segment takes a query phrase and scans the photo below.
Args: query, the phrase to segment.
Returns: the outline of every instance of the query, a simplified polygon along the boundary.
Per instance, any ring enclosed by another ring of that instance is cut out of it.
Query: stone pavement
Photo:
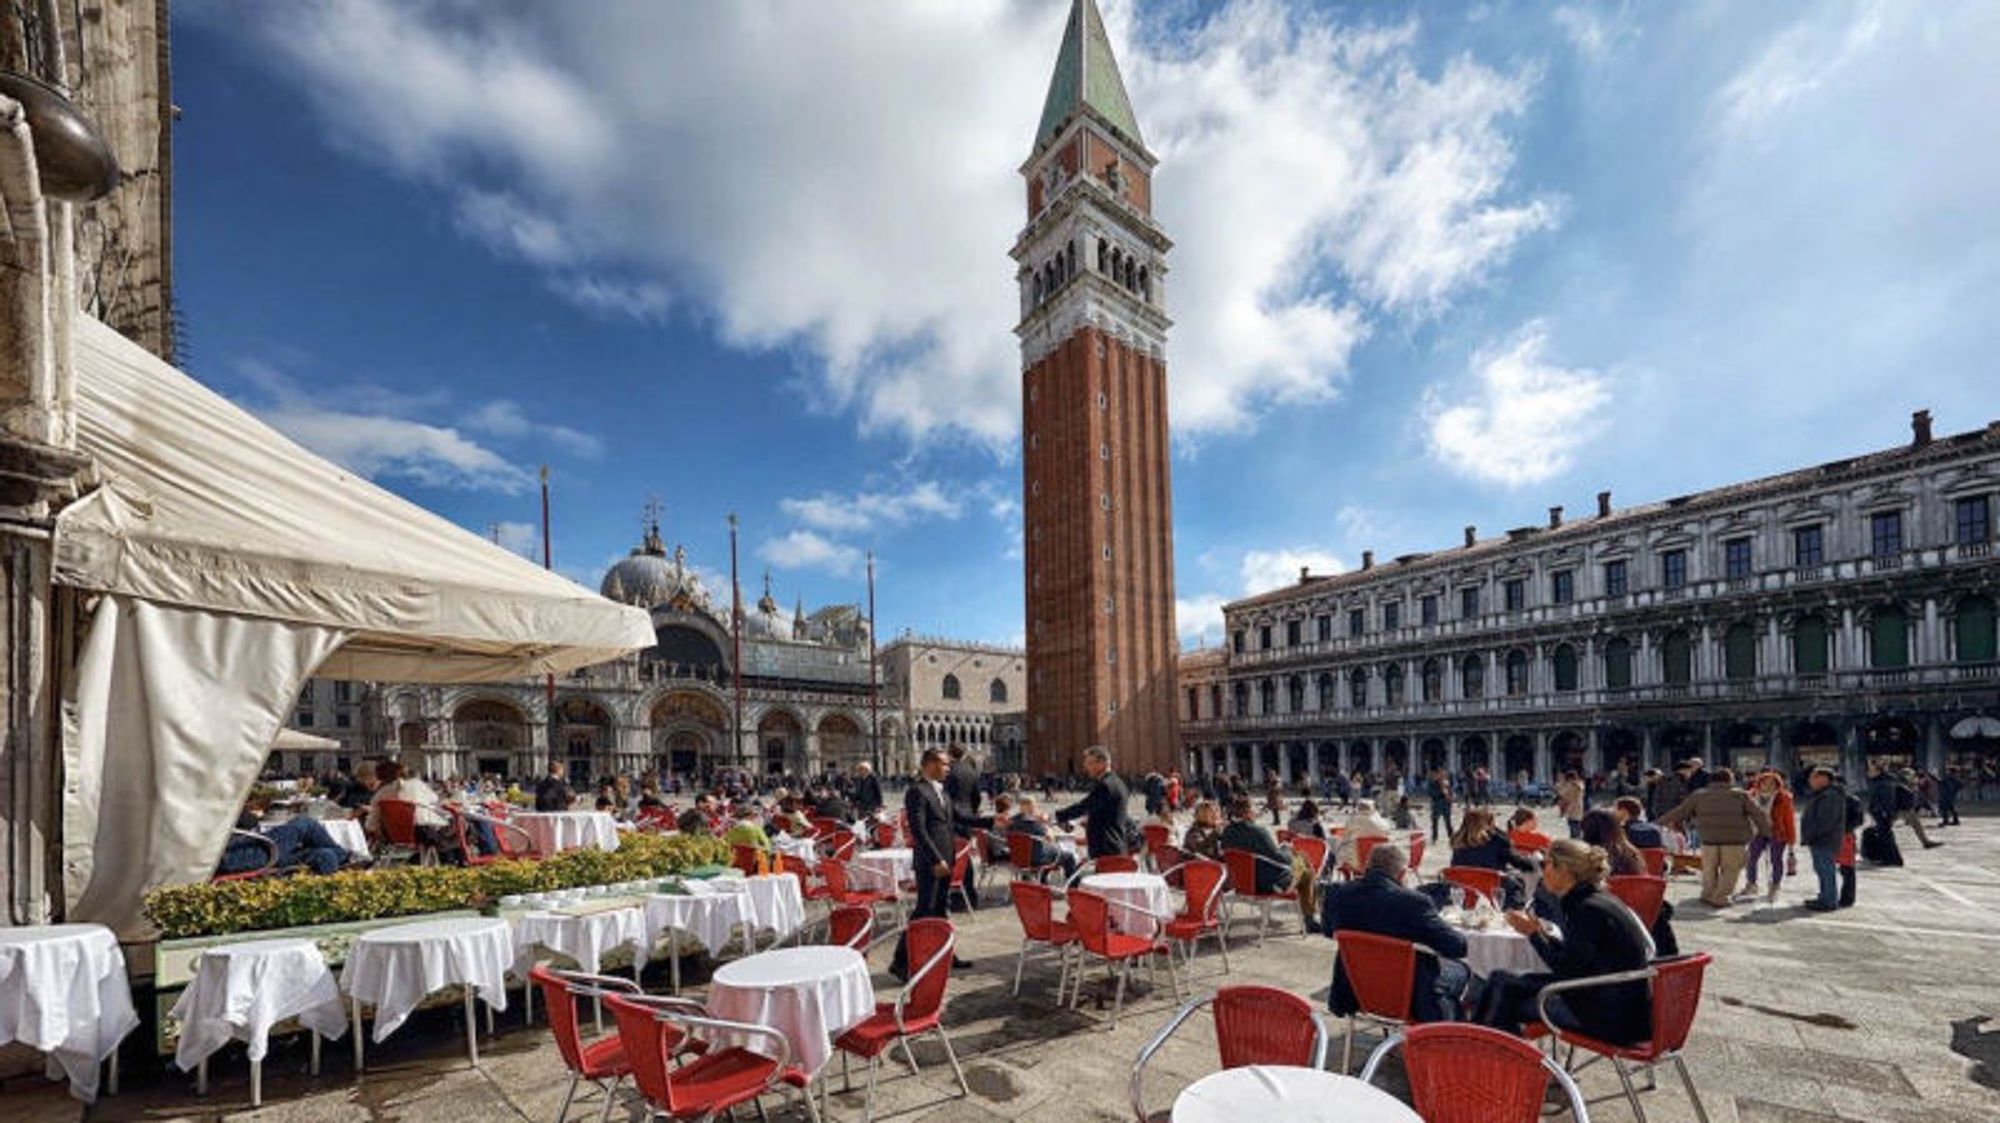
[[[1823,917],[1798,909],[1804,883],[1788,880],[1779,901],[1714,912],[1696,902],[1692,877],[1674,881],[1681,944],[1716,954],[1688,1058],[1714,1123],[1803,1123],[1848,1120],[1972,1123],[2000,1118],[2000,910],[2000,818],[1972,818],[1938,833],[1949,845],[1929,852],[1905,845],[1908,868],[1862,870],[1858,907]],[[0,1090],[0,1123],[16,1120],[551,1120],[567,1078],[544,1028],[522,1029],[517,999],[476,1071],[467,1066],[455,1010],[422,1014],[372,1054],[370,1071],[354,1083],[344,1043],[327,1049],[325,1075],[308,1078],[302,1044],[276,1042],[266,1066],[266,1107],[247,1109],[247,1069],[238,1050],[217,1057],[208,1098],[194,1097],[192,1076],[128,1073],[125,1093],[83,1113],[56,1088],[18,1080]],[[961,926],[962,950],[976,965],[954,975],[947,1019],[973,1091],[962,1099],[936,1042],[918,1044],[922,1075],[885,1067],[878,1094],[878,1119],[1077,1121],[1131,1119],[1126,1087],[1132,1058],[1175,1008],[1170,987],[1136,988],[1116,1029],[1108,1028],[1108,1009],[1058,1010],[1051,1003],[1054,967],[1030,964],[1020,1000],[1009,996],[1019,927],[996,888],[976,918]],[[1254,919],[1238,915],[1231,980],[1264,982],[1306,994],[1322,1009],[1333,946],[1326,940],[1287,934],[1254,944]],[[1153,1062],[1146,1089],[1149,1108],[1164,1113],[1179,1087],[1214,1068],[1212,1033],[1198,1018]],[[1671,1123],[1695,1118],[1686,1096],[1669,1072],[1659,1091],[1642,1094],[1649,1120]],[[1616,1076],[1596,1065],[1580,1081],[1592,1097],[1616,1091]],[[1222,982],[1218,959],[1205,944],[1197,987]],[[859,1093],[832,1097],[835,1118],[861,1119]],[[1597,1121],[1632,1118],[1622,1099],[1592,1105]],[[572,1120],[595,1119],[595,1100],[572,1109]],[[1336,1064],[1342,1023],[1328,1018]],[[1296,911],[1284,917],[1286,934],[1299,931]],[[892,995],[893,981],[878,975],[878,994]],[[1357,1042],[1356,1069],[1372,1040]],[[776,1118],[804,1118],[795,1106]]]

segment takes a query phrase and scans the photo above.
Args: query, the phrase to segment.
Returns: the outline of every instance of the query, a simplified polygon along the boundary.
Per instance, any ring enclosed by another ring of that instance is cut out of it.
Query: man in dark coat
[[[910,914],[911,920],[930,917],[945,918],[948,912],[951,867],[956,850],[955,824],[956,814],[946,794],[945,784],[949,771],[948,758],[942,749],[925,749],[920,762],[920,776],[904,793],[905,810],[909,820],[916,899]],[[905,939],[898,939],[889,970],[899,980],[906,982],[910,968]],[[965,960],[954,960],[954,967],[971,966]]]
[[[1065,825],[1079,817],[1085,817],[1088,852],[1091,858],[1131,853],[1134,841],[1127,834],[1129,792],[1125,784],[1112,769],[1109,751],[1101,746],[1090,746],[1083,753],[1085,770],[1093,780],[1093,785],[1083,799],[1057,812],[1054,819]]]
[[[979,812],[982,799],[982,787],[979,771],[971,762],[962,746],[954,745],[948,750],[951,764],[944,782],[944,791],[952,806],[954,835],[961,839],[969,839],[971,827],[979,822]],[[976,878],[977,874],[976,861],[968,863],[963,888],[967,899],[973,908],[977,908]]]
[[[853,784],[852,801],[854,811],[861,817],[873,816],[884,807],[884,799],[880,782],[867,762],[857,764],[857,776]]]
[[[569,810],[574,797],[565,779],[565,765],[559,760],[552,760],[548,767],[548,773],[535,785],[534,804],[536,812],[557,812]]]
[[[1799,842],[1809,853],[1818,884],[1818,895],[1804,903],[1805,908],[1815,911],[1833,911],[1838,905],[1837,858],[1847,833],[1848,796],[1844,788],[1834,783],[1831,769],[1820,767],[1812,770],[1807,780],[1809,793],[1799,811]]]
[[[1341,931],[1369,933],[1403,939],[1434,951],[1436,956],[1417,955],[1411,1010],[1414,1022],[1454,1021],[1471,973],[1461,961],[1469,946],[1464,935],[1441,918],[1437,905],[1430,897],[1401,885],[1409,859],[1398,844],[1385,842],[1372,848],[1363,878],[1334,885],[1323,897],[1321,930],[1337,939]],[[1350,1016],[1360,1008],[1340,958],[1336,953],[1328,1006],[1336,1015]]]

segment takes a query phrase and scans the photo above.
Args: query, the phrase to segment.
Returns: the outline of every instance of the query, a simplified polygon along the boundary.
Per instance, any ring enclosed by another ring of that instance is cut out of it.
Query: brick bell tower
[[[1156,161],[1145,147],[1094,0],[1074,0],[1031,155],[1024,165],[1028,222],[1013,248],[1021,305],[1025,561],[1030,769],[1081,772],[1082,749],[1097,743],[1111,749],[1117,770],[1128,775],[1177,767],[1176,656],[1169,438],[1164,344],[1170,321],[1164,311],[1167,238],[1151,215],[1151,175]]]

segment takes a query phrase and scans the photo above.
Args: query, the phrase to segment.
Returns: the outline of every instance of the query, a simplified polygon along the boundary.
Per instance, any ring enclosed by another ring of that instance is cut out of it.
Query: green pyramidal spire
[[[1128,141],[1143,148],[1143,141],[1095,0],[1073,0],[1055,70],[1051,79],[1036,140],[1037,149],[1051,141],[1070,118],[1087,106]]]

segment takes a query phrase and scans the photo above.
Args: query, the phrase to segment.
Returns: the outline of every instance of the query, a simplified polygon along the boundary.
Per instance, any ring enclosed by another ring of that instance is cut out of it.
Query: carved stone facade
[[[1329,770],[1487,766],[1497,778],[1656,765],[1692,754],[1740,768],[1830,763],[1857,777],[1868,757],[1932,767],[1978,765],[2000,756],[2000,740],[1978,735],[2000,708],[1995,606],[2000,590],[1993,523],[2000,517],[2000,424],[1934,441],[1927,412],[1917,414],[1910,445],[1617,512],[1603,493],[1596,518],[1566,521],[1555,507],[1547,524],[1484,540],[1468,527],[1464,545],[1333,576],[1302,575],[1298,584],[1226,605],[1224,648],[1183,658],[1180,700],[1188,767],[1313,780]]]
[[[997,771],[1020,771],[1027,745],[1019,722],[1007,719],[1022,712],[1027,693],[1026,654],[1022,649],[934,638],[903,637],[880,649],[884,705],[893,706],[909,731],[908,745],[898,745],[897,770],[913,771],[916,763],[910,754],[932,747],[962,746],[984,766]]]

